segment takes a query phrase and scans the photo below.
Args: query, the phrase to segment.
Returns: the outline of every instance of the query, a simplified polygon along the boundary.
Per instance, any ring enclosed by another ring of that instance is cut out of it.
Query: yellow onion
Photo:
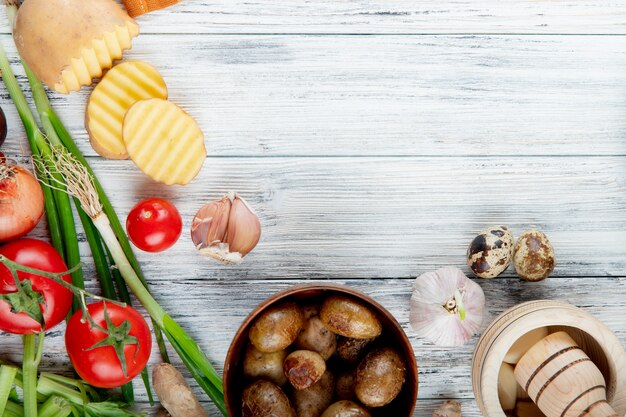
[[[257,244],[260,238],[261,228],[258,216],[245,200],[234,193],[230,193],[221,199],[207,204],[200,208],[193,220],[191,230],[192,241],[201,254],[228,264],[240,263],[243,259]]]
[[[44,213],[44,196],[38,181],[28,170],[12,164],[2,163],[0,167],[0,242],[6,242],[23,236],[29,232],[37,225]]]

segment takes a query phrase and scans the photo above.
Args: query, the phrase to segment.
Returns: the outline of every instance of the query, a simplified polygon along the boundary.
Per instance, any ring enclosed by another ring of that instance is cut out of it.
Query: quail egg
[[[517,273],[523,280],[533,282],[542,280],[546,278],[551,274],[555,267],[556,263],[554,250],[548,238],[543,232],[536,230],[531,230],[523,233],[518,239],[515,246],[514,263],[515,269]]]
[[[467,264],[475,275],[481,278],[493,278],[505,271],[510,264],[513,256],[513,236],[510,230],[505,226],[494,226],[484,230],[472,240],[468,248],[467,255]]]

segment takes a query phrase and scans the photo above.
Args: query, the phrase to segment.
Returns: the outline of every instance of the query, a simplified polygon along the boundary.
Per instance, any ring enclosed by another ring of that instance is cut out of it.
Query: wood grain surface
[[[183,0],[179,5],[137,18],[143,33],[181,33],[200,34],[223,33],[312,33],[317,34],[340,33],[389,33],[412,34],[435,33],[483,33],[626,34],[626,6],[622,0],[509,0],[504,2],[496,0],[369,0],[291,0],[287,1],[265,0]],[[8,28],[3,20],[0,30],[8,33]]]
[[[205,133],[209,156],[384,156],[584,155],[626,155],[626,143],[623,139],[626,109],[626,36],[319,36],[233,36],[154,35],[139,37],[129,57],[148,61],[161,71],[168,85],[170,98],[197,118]],[[62,116],[86,154],[96,155],[89,145],[84,127],[84,112],[89,88],[78,94],[53,97]],[[11,154],[17,154],[28,147],[24,137],[6,145]],[[17,120],[13,107],[5,106],[10,121]]]
[[[140,199],[157,196],[171,199],[178,207],[184,220],[184,234],[168,253],[168,262],[160,262],[161,255],[137,253],[147,275],[167,281],[184,271],[186,277],[205,280],[225,280],[233,277],[250,279],[317,278],[406,278],[443,265],[464,267],[467,246],[475,234],[492,224],[506,224],[518,235],[530,228],[544,229],[555,247],[558,262],[554,276],[621,276],[626,267],[626,210],[626,157],[550,157],[530,158],[509,156],[488,158],[430,157],[413,158],[381,157],[347,158],[208,158],[198,179],[184,187],[169,187],[153,182],[139,172],[130,161],[92,160],[94,167],[120,214],[126,214]],[[239,192],[258,211],[262,226],[262,241],[240,266],[223,266],[200,257],[193,247],[188,231],[195,212],[205,203],[219,198],[231,190]],[[505,275],[515,274],[512,267]]]
[[[480,416],[471,388],[471,356],[477,336],[463,348],[438,348],[421,339],[407,325],[412,278],[429,270],[448,265],[464,268],[466,246],[477,231],[493,224],[508,224],[516,235],[531,227],[545,230],[556,248],[557,267],[552,278],[535,284],[520,282],[510,268],[502,279],[478,280],[485,292],[489,311],[482,329],[506,308],[533,299],[560,299],[578,305],[602,320],[626,343],[626,115],[626,0],[509,0],[424,0],[277,1],[269,0],[184,0],[177,6],[138,18],[142,32],[128,57],[155,64],[167,81],[171,99],[197,118],[206,135],[208,158],[198,178],[186,187],[168,187],[151,182],[128,161],[106,161],[90,148],[84,126],[84,108],[90,89],[68,96],[51,94],[51,100],[93,166],[122,218],[142,197],[165,197],[175,202],[184,219],[184,234],[176,245],[163,255],[137,253],[157,299],[197,340],[220,371],[229,343],[244,317],[263,299],[288,286],[313,280],[330,280],[350,285],[374,297],[396,316],[412,341],[420,367],[419,398],[414,416],[428,415],[446,398],[463,402],[463,417]],[[232,190],[241,193],[259,213],[263,230],[261,243],[240,266],[225,267],[200,257],[193,248],[187,231],[198,207]],[[2,151],[28,165],[28,145],[15,111],[2,86],[0,102],[9,122],[9,137]],[[70,373],[63,345],[63,328],[57,328],[48,337],[41,369]],[[17,336],[1,334],[1,358],[19,361],[21,345]],[[92,262],[83,235],[81,244],[88,286],[97,291]],[[4,16],[0,13],[0,40],[17,62]],[[137,381],[138,407],[152,415],[142,385]],[[46,239],[44,223],[32,235]],[[208,403],[212,417],[219,413]],[[159,361],[155,350],[150,364]]]

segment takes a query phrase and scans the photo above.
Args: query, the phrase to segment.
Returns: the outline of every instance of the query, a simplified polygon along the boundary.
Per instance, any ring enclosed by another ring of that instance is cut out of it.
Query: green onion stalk
[[[138,413],[127,410],[129,404],[109,399],[103,401],[97,390],[80,380],[45,372],[40,374],[37,385],[37,395],[40,403],[38,409],[38,417],[66,417],[70,415],[81,417],[143,417],[144,413]],[[23,387],[23,375],[17,367],[3,363],[0,367],[0,400],[9,397],[0,404],[0,417],[25,417],[25,406],[20,403],[12,385]]]
[[[227,414],[224,401],[222,383],[221,379],[197,344],[165,311],[152,296],[139,278],[126,256],[111,226],[108,216],[104,211],[91,175],[87,168],[68,151],[60,148],[53,148],[52,164],[39,163],[40,168],[48,174],[59,174],[66,180],[68,192],[81,203],[81,207],[91,219],[114,260],[119,272],[128,286],[142,304],[157,326],[161,328],[187,368],[203,390],[207,393],[219,410],[226,416]],[[50,171],[50,165],[54,167],[54,171]]]
[[[72,268],[80,263],[80,256],[77,233],[70,199],[64,191],[64,185],[61,178],[56,178],[57,187],[49,190],[44,195],[45,209],[50,227],[52,244],[63,257],[67,265]],[[44,117],[40,117],[45,134],[41,132],[17,82],[11,71],[5,74],[6,70],[10,68],[6,54],[3,49],[0,53],[0,66],[3,76],[3,80],[16,106],[26,129],[30,147],[33,154],[42,157],[48,157],[50,153],[50,145],[57,146],[62,144],[52,129],[50,121]],[[11,27],[13,27],[17,6],[15,0],[5,0],[7,16]],[[81,268],[74,270],[71,276],[73,284],[81,289],[85,286]],[[72,312],[79,308],[79,300],[74,299]],[[44,182],[49,183],[49,179],[44,179]]]
[[[15,77],[10,68],[10,64],[2,46],[0,44],[0,70],[2,74],[2,78],[15,104],[21,119],[25,127],[31,148],[36,155],[44,155],[51,152],[44,136],[40,130]],[[29,417],[37,417],[37,399],[36,394],[37,370],[43,346],[43,335],[39,336],[39,344],[36,335],[23,335],[23,363],[22,367],[24,375],[23,381],[24,385],[24,416]],[[50,227],[52,243],[59,253],[64,254],[64,242],[59,214],[56,208],[54,190],[49,189],[44,193],[45,201],[45,208]],[[42,174],[41,179],[43,184],[49,185],[49,178]]]
[[[24,417],[24,408],[18,404],[12,401],[8,401],[4,413],[1,415],[4,417]]]
[[[125,254],[142,283],[147,287],[147,283],[124,230],[116,213],[102,186],[96,178],[89,164],[80,151],[69,133],[52,107],[41,82],[24,61],[22,63],[32,91],[34,101],[46,133],[54,146],[63,146],[78,160],[85,166],[93,178],[95,186],[103,206],[103,210],[109,216],[113,230]],[[112,281],[110,272],[106,273],[103,264],[106,258],[102,249],[102,244],[97,233],[92,233],[93,226],[88,218],[81,216],[81,221],[85,230],[90,247],[96,263],[98,275],[105,278],[101,280],[103,286],[112,288]],[[160,331],[155,328],[155,334],[161,355],[165,362],[169,362],[167,351]],[[118,288],[124,302],[130,303],[130,300],[123,299],[124,289]]]
[[[86,160],[52,108],[42,84],[26,63],[22,62],[32,91],[34,100],[46,137],[40,131],[10,68],[7,58],[0,65],[3,73],[7,74],[7,79],[3,78],[25,126],[33,155],[46,158],[50,156],[50,144],[54,147],[66,147],[74,155],[93,173]],[[76,230],[68,195],[64,192],[65,185],[58,176],[53,182],[43,172],[39,172],[38,176],[44,185],[43,189],[47,215],[53,246],[62,254],[66,254],[65,261],[71,267],[78,264],[80,260]],[[98,233],[88,217],[79,208],[79,203],[74,201],[90,248],[103,294],[107,298],[116,298],[113,280],[116,271],[111,272],[111,263]],[[101,185],[96,181],[96,185],[105,210],[111,219],[117,237],[133,267],[144,284],[147,285],[127,237],[115,212]],[[158,327],[153,326],[157,343],[163,360],[169,363],[169,358],[162,334]],[[15,0],[5,0],[6,10],[10,26],[12,29],[18,6]],[[128,291],[122,279],[116,282],[118,287],[119,299],[126,303],[131,304]],[[154,404],[150,386],[148,373],[146,368],[141,374],[148,396],[150,404]],[[134,397],[132,383],[128,383],[121,388],[126,402],[132,402]],[[82,271],[78,268],[72,275],[72,283],[80,288],[84,288]],[[73,312],[79,307],[78,300],[74,299]],[[6,58],[4,51],[0,49],[0,58]],[[49,186],[55,182],[54,188]]]
[[[65,191],[65,184],[62,177],[58,175],[53,179],[47,175],[45,171],[39,169],[37,175],[43,186],[45,210],[51,235],[51,241],[56,250],[63,256],[67,264],[72,268],[81,264],[75,225],[69,197]],[[2,79],[17,109],[26,131],[30,147],[34,157],[49,160],[52,154],[52,148],[47,140],[58,140],[55,135],[49,133],[47,139],[41,131],[27,103],[24,95],[12,71],[4,49],[0,43],[0,70],[2,74]],[[23,339],[24,347],[24,358],[23,365],[25,373],[26,397],[24,411],[27,416],[36,415],[36,402],[31,395],[33,391],[32,385],[36,383],[37,368],[40,358],[35,352],[43,350],[43,335],[39,336],[39,347],[35,348],[37,335],[25,335]],[[74,269],[71,275],[73,284],[80,288],[85,288],[80,267]],[[132,393],[125,388],[125,397],[126,401],[132,401]],[[79,308],[79,300],[74,297],[73,310]],[[7,12],[13,9],[7,6]],[[96,266],[100,263],[96,258]],[[44,125],[51,126],[47,121]],[[53,182],[56,187],[50,187]]]
[[[118,217],[102,186],[96,177],[88,162],[81,152],[53,109],[41,83],[27,65],[23,63],[31,88],[38,112],[42,120],[48,120],[53,131],[53,136],[59,139],[61,145],[65,147],[73,157],[83,165],[93,179],[94,185],[103,207],[103,211],[108,215],[112,228],[125,254],[143,285],[147,287],[147,283],[132,249],[129,241]],[[98,253],[102,258],[106,258],[102,249],[101,238],[95,230],[91,221],[88,217],[80,216],[88,238],[92,252]],[[169,362],[167,351],[160,331],[155,328],[155,334],[163,360]],[[117,287],[123,301],[129,303],[130,299],[124,299],[125,288]],[[106,281],[112,283],[110,272]],[[77,201],[76,207],[80,206]]]
[[[72,413],[72,409],[70,404],[68,400],[62,397],[58,396],[50,396],[39,408],[38,413],[39,417],[68,417]]]
[[[5,365],[0,365],[0,415],[4,415],[4,411],[7,404],[11,396],[13,384],[18,371],[16,367]]]

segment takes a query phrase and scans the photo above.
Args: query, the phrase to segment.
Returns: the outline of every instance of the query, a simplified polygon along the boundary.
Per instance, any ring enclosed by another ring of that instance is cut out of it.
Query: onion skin
[[[27,170],[18,166],[6,164],[3,168],[11,173],[0,181],[0,242],[5,242],[13,240],[23,236],[30,232],[38,224],[44,213],[44,198],[42,189],[37,179]]]

